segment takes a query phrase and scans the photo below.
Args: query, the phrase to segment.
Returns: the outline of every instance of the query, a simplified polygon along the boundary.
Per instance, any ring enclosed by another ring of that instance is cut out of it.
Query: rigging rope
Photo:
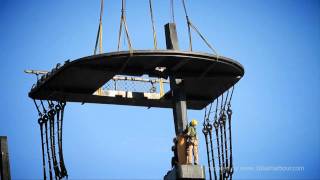
[[[228,89],[227,94],[224,104],[222,111],[222,115],[221,115],[223,126],[224,141],[225,145],[224,143],[225,148],[224,146],[225,152],[225,165],[224,174],[227,179],[229,176],[229,172],[228,174],[227,168],[229,167],[228,162],[229,161],[228,158],[228,148],[227,143],[226,126],[226,118],[227,118],[225,113],[225,109],[228,99],[229,94],[229,90]]]
[[[216,169],[215,165],[214,152],[214,148],[212,138],[212,126],[209,122],[208,124],[207,127],[208,125],[209,134],[211,149],[211,157],[213,166],[214,174],[215,179],[217,179]]]
[[[215,112],[213,120],[213,124],[210,124],[210,116],[212,105],[214,102],[210,104],[209,108],[208,110],[208,105],[205,109],[205,112],[203,124],[203,129],[202,131],[205,137],[209,174],[210,180],[213,178],[212,169],[214,170],[214,176],[215,180],[218,178],[216,170],[215,161],[218,157],[219,173],[219,179],[222,180],[228,179],[232,180],[233,173],[234,171],[233,166],[232,143],[232,138],[231,119],[232,117],[231,102],[234,90],[234,86],[228,90],[226,96],[222,92],[221,97],[216,98],[216,103]],[[212,142],[213,136],[213,126],[215,130],[215,136],[217,151],[216,150],[217,156],[215,156],[214,147],[213,140]],[[227,129],[229,133],[227,137]]]
[[[52,101],[51,104],[48,100],[49,109],[48,113],[50,129],[50,138],[51,148],[51,152],[53,163],[53,167],[56,178],[56,179],[60,179],[61,178],[61,174],[57,161],[56,153],[55,148],[56,150],[55,143],[55,128],[54,121],[56,112],[55,111],[53,108]]]
[[[218,114],[219,98],[217,98],[216,107],[214,119],[214,123],[213,124],[215,128],[216,139],[217,147],[218,155],[219,171],[219,179],[222,179],[222,174],[221,169],[222,171],[221,155],[219,136],[219,126],[218,117],[217,113]]]
[[[224,174],[225,176],[225,171],[224,173],[225,167],[225,163],[224,148],[224,143],[223,128],[223,123],[222,116],[220,116],[219,119],[220,135],[220,140],[221,150],[221,154],[222,170],[221,168],[222,174],[222,179],[226,178],[225,177]]]
[[[34,103],[38,112],[39,117],[38,119],[38,123],[40,127],[41,139],[42,158],[43,172],[43,177],[45,180],[47,179],[46,172],[45,148],[44,145],[46,145],[47,157],[47,164],[49,168],[49,176],[50,180],[56,179],[59,180],[65,177],[68,178],[68,175],[64,164],[62,146],[62,139],[63,115],[65,106],[65,102],[59,102],[55,105],[52,101],[48,101],[48,111],[45,107],[41,99],[40,101],[42,108],[42,112],[39,107],[35,99]],[[58,157],[56,155],[56,150],[55,133],[57,133],[57,137],[58,145],[57,144],[58,152]],[[57,131],[55,131],[55,122],[57,126]],[[55,171],[53,176],[52,169]],[[47,124],[49,122],[49,130]],[[59,156],[59,164],[58,162],[58,158]],[[45,140],[44,138],[45,135]]]
[[[46,144],[47,155],[48,161],[49,170],[50,180],[54,179],[53,178],[53,175],[52,170],[51,161],[50,152],[49,143],[48,130],[49,132],[48,128],[48,124],[47,126],[48,121],[48,117],[46,114],[44,118],[45,122],[45,128]]]
[[[61,172],[61,176],[64,177],[68,177],[68,174],[65,165],[63,156],[62,143],[62,136],[63,120],[64,110],[66,103],[64,102],[59,102],[55,107],[57,114],[57,118],[58,136],[58,149],[59,161]]]
[[[210,179],[212,179],[211,171],[210,158],[207,139],[207,133],[209,136],[210,144],[210,148],[212,164],[213,167],[215,180],[217,179],[216,169],[215,164],[214,152],[214,148],[212,138],[212,125],[210,123],[210,116],[213,102],[212,104],[211,102],[208,113],[207,115],[207,108],[205,108],[205,112],[204,131],[205,131],[204,133],[206,137],[206,143],[207,153],[208,163]]]
[[[232,117],[231,102],[234,90],[234,86],[233,85],[230,97],[228,104],[227,113],[228,117],[229,131],[229,149],[230,147],[229,151],[230,155],[228,171],[230,178],[230,180],[232,180],[232,176],[234,171],[233,167],[233,163],[232,146],[232,138],[231,123]]]
[[[205,137],[206,146],[207,158],[208,164],[209,174],[210,180],[212,180],[211,166],[210,161],[209,147],[208,142],[208,132],[209,134],[206,123],[204,121],[204,127],[202,131]]]
[[[46,180],[46,170],[45,155],[44,145],[43,132],[43,126],[44,120],[43,122],[42,116],[43,116],[35,100],[34,99],[34,103],[38,112],[39,118],[38,117],[38,122],[40,127],[41,139],[42,157],[43,173],[44,180]]]

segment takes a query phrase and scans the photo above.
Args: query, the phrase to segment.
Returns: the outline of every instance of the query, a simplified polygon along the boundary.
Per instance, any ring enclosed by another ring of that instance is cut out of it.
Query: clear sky
[[[320,179],[320,124],[319,120],[320,82],[320,1],[306,0],[237,0],[229,1],[207,0],[186,0],[191,20],[215,47],[220,54],[237,60],[246,68],[245,76],[236,86],[233,102],[234,119],[233,123],[234,165],[240,168],[235,173],[235,179],[289,179]],[[0,0],[0,98],[0,135],[8,136],[12,178],[37,179],[42,178],[40,134],[37,122],[37,113],[32,101],[26,96],[36,77],[24,74],[24,69],[38,69],[49,70],[57,63],[68,59],[72,60],[92,54],[98,25],[99,7],[99,0],[54,0]],[[65,160],[71,179],[81,178],[88,179],[98,178],[139,179],[161,179],[170,166],[172,138],[174,137],[174,127],[171,109],[146,108],[121,106],[69,103],[66,108],[64,132],[64,148]],[[152,35],[147,0],[127,0],[127,19],[134,49],[152,49]],[[105,0],[104,31],[104,52],[115,51],[120,15],[120,0]],[[154,0],[154,12],[160,47],[165,49],[163,25],[170,20],[169,7],[169,0]],[[180,0],[175,4],[180,46],[185,51],[188,46],[186,26]],[[304,167],[304,171],[259,171],[255,168],[261,166]],[[204,137],[200,134],[200,163],[206,164]],[[197,36],[194,42],[196,51],[210,52]],[[204,111],[189,111],[188,117],[202,120]]]

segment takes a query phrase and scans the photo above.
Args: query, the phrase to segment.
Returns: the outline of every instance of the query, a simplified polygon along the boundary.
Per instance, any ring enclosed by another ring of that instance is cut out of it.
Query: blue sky
[[[229,1],[207,0],[194,1],[186,0],[190,17],[193,22],[214,46],[220,54],[238,60],[246,69],[245,77],[237,84],[233,100],[234,118],[233,125],[234,165],[241,168],[234,174],[237,179],[320,179],[320,119],[318,115],[320,95],[320,1],[286,0],[241,0]],[[41,155],[40,134],[37,122],[37,114],[32,101],[26,96],[35,81],[35,77],[22,73],[26,69],[51,69],[56,63],[75,59],[92,54],[97,30],[99,11],[99,1],[86,0],[52,1],[28,0],[0,0],[0,82],[1,86],[0,113],[0,135],[8,136],[12,178],[37,179],[41,178]],[[138,179],[161,179],[170,167],[171,143],[174,136],[174,127],[171,109],[146,108],[121,106],[69,103],[66,108],[64,132],[64,149],[66,165],[72,179],[78,178],[89,179],[97,178]],[[127,19],[134,49],[153,49],[152,35],[147,0],[127,0]],[[105,1],[104,31],[104,52],[115,51],[120,17],[120,0]],[[170,20],[169,1],[154,0],[154,7],[159,47],[165,48],[163,25]],[[180,47],[187,51],[188,45],[186,26],[180,1],[175,5]],[[260,166],[284,166],[288,167],[303,166],[305,171],[300,172],[258,171],[253,169]],[[195,51],[210,52],[199,38],[195,36],[194,43]],[[204,137],[200,136],[200,163],[206,164]],[[204,111],[189,111],[188,117],[202,120]]]

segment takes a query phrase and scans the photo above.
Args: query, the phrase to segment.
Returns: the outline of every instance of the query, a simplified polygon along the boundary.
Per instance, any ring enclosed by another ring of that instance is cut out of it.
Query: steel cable
[[[154,49],[157,49],[157,36],[155,26],[153,11],[152,4],[152,0],[149,0],[149,7],[151,19],[152,25],[153,35]]]
[[[125,7],[125,0],[122,0],[121,17],[120,21],[120,25],[118,39],[118,46],[117,50],[120,51],[121,41],[120,43],[121,39],[123,26],[125,29],[125,34],[127,39],[128,47],[131,55],[133,52],[132,46],[128,30],[127,21],[126,23]]]

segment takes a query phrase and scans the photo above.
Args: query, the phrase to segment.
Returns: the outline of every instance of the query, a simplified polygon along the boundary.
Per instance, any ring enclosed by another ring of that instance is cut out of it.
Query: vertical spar
[[[8,148],[8,144],[7,137],[5,136],[0,136],[0,169],[0,179],[3,180],[11,180],[10,169],[9,157]]]

